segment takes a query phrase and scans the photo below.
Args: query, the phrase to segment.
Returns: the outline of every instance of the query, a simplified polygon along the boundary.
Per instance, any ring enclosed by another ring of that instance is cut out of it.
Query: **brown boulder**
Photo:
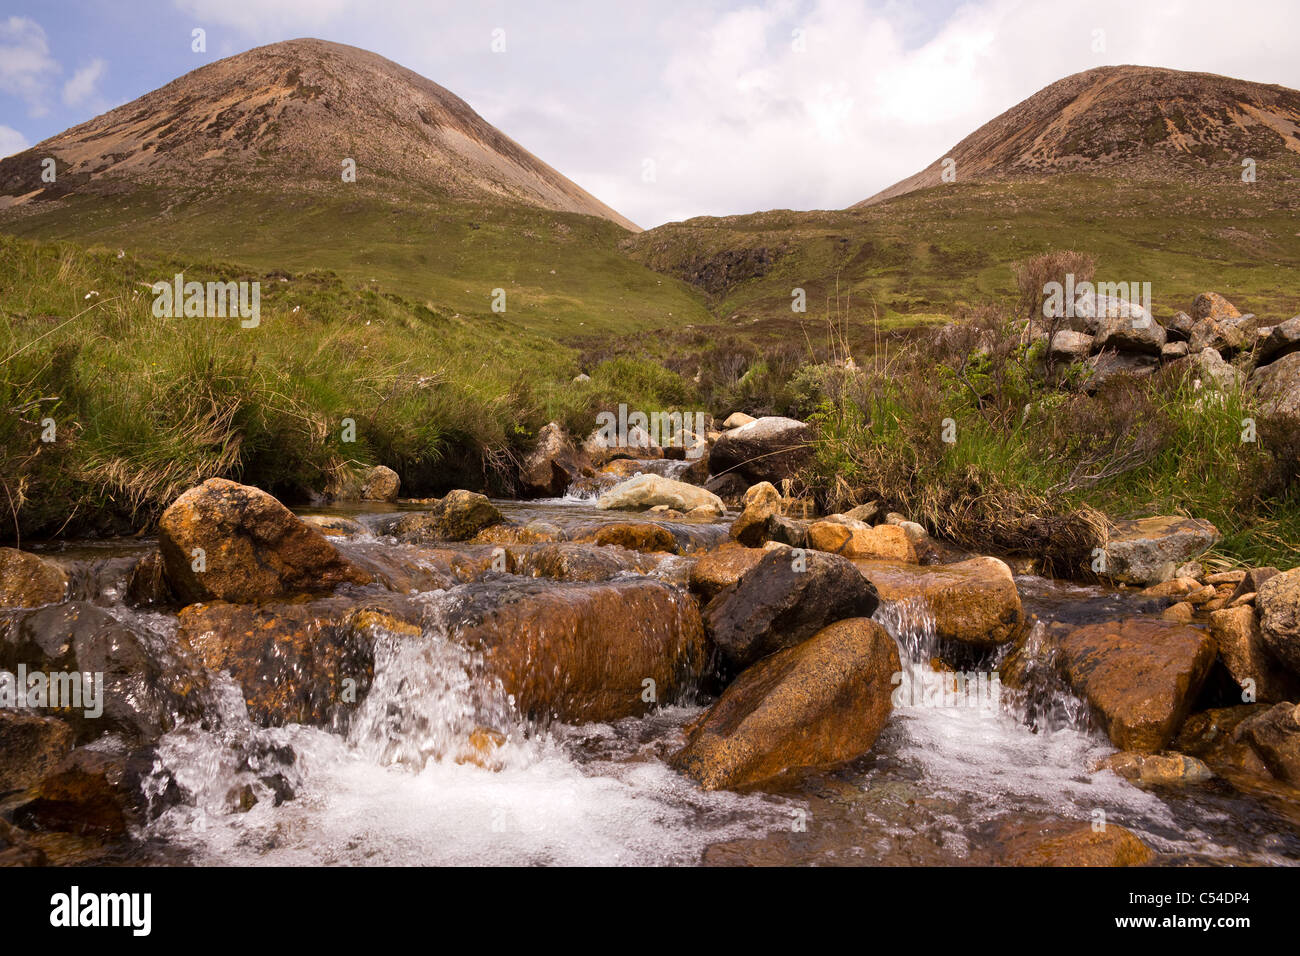
[[[1191,315],[1194,320],[1199,321],[1207,318],[1217,321],[1234,318],[1238,318],[1242,315],[1237,308],[1220,294],[1212,292],[1204,292],[1197,296],[1193,303]]]
[[[178,635],[212,671],[228,672],[242,690],[251,719],[264,726],[280,726],[291,723],[312,724],[341,729],[357,703],[363,699],[372,682],[374,629],[377,625],[393,633],[410,635],[419,614],[396,603],[360,606],[341,598],[331,597],[310,602],[255,606],[224,603],[194,604],[178,612]]]
[[[521,713],[535,719],[555,718],[569,722],[608,721],[645,714],[654,704],[671,702],[695,684],[707,658],[697,603],[688,595],[657,581],[641,579],[598,584],[562,586],[493,582],[467,586],[458,608],[448,613],[452,637],[480,655],[484,677],[498,679]]]
[[[847,559],[817,551],[783,548],[767,552],[760,562],[734,584],[722,590],[708,604],[704,613],[709,636],[732,666],[745,667],[767,655],[802,642],[831,623],[850,617],[869,617],[879,602],[874,588]]]
[[[833,623],[801,643],[774,654],[742,672],[691,731],[686,746],[672,758],[672,763],[706,789],[738,788],[769,780],[795,768],[834,766],[868,752],[890,716],[893,676],[901,670],[897,648],[889,634],[878,624],[866,618],[853,618]]]
[[[1253,700],[1267,702],[1294,699],[1300,694],[1300,681],[1283,669],[1265,647],[1255,608],[1248,605],[1214,610],[1209,616],[1210,631],[1216,645],[1219,657],[1232,677],[1241,688],[1253,687]]]
[[[673,534],[664,526],[648,522],[619,522],[605,525],[576,539],[580,542],[591,542],[597,545],[622,547],[629,550],[647,553],[678,553],[679,547]]]
[[[1063,638],[1058,645],[1060,670],[1076,692],[1088,702],[1116,748],[1152,752],[1164,750],[1189,712],[1214,660],[1215,644],[1203,630],[1193,626],[1143,618],[1135,618],[1076,628]]]
[[[715,474],[736,470],[753,483],[767,481],[775,484],[787,478],[794,478],[811,458],[812,428],[805,423],[784,417],[764,417],[724,432],[711,449],[710,466]]]
[[[446,541],[464,541],[474,537],[488,527],[505,521],[500,512],[485,495],[458,489],[450,492],[444,497],[436,501],[430,511],[402,515],[385,528],[385,533],[393,535],[400,540],[411,542]]]
[[[875,561],[855,561],[862,574],[869,579],[882,601],[920,600],[934,619],[937,637],[983,648],[1002,645],[1020,634],[1024,618],[1022,605],[1014,577],[1006,563],[994,557],[977,557],[953,564],[920,567]]]
[[[400,487],[400,479],[397,473],[392,469],[382,465],[378,465],[372,468],[364,479],[360,493],[361,499],[369,501],[390,502],[396,501]]]
[[[1269,652],[1293,674],[1300,675],[1300,567],[1270,577],[1262,583],[1256,596],[1256,606],[1259,612],[1262,642]]]
[[[1028,867],[1066,866],[1075,867],[1105,867],[1140,866],[1150,862],[1155,854],[1135,834],[1121,826],[1110,824],[1095,828],[1092,824],[1054,821],[1014,833],[1005,843],[1002,862],[1006,865]]]
[[[61,567],[36,555],[6,547],[0,547],[0,607],[35,607],[64,601],[68,593],[69,581],[67,574]]]
[[[737,583],[743,575],[754,568],[764,557],[767,552],[756,548],[733,545],[725,545],[717,550],[703,554],[692,567],[689,580],[691,589],[707,600],[722,590]]]
[[[564,495],[568,487],[584,475],[590,473],[592,468],[585,455],[576,449],[558,422],[550,422],[539,431],[536,446],[525,460],[520,470],[520,483],[522,492],[529,497],[558,497]]]
[[[159,542],[167,581],[177,596],[186,601],[223,600],[245,602],[293,593],[329,590],[342,583],[365,583],[369,577],[341,556],[319,531],[306,525],[272,496],[252,487],[214,478],[182,494],[159,519]]]
[[[1300,787],[1300,705],[1284,701],[1261,713],[1249,717],[1238,726],[1236,735],[1248,743],[1263,762],[1273,777],[1294,787]]]
[[[742,497],[742,512],[732,523],[730,530],[730,537],[748,547],[755,548],[760,547],[766,539],[767,524],[770,517],[781,514],[781,494],[770,482],[763,481],[747,489]]]
[[[816,521],[809,526],[807,534],[808,547],[850,558],[877,559],[909,563],[917,563],[918,554],[912,537],[904,527],[894,524],[870,526],[852,519]]]
[[[68,724],[56,718],[29,713],[0,709],[0,792],[30,787],[55,768],[75,744],[73,732]]]

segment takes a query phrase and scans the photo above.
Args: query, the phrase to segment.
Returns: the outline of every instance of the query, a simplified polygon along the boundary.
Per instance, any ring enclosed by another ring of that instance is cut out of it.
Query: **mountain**
[[[1248,157],[1279,175],[1294,179],[1300,171],[1300,91],[1215,75],[1136,66],[1112,66],[1085,71],[1055,82],[982,126],[925,169],[855,205],[868,206],[920,189],[943,184],[944,159],[952,159],[957,179],[966,181],[1029,178],[1073,172],[1139,179],[1204,179],[1222,176],[1224,167],[1239,172],[1241,159]]]
[[[507,200],[551,210],[600,216],[635,232],[639,228],[487,123],[462,100],[439,85],[376,54],[345,45],[313,39],[299,39],[257,48],[196,69],[163,87],[0,162],[0,203],[38,203],[76,190],[111,191],[132,186],[239,185],[253,178],[264,184],[336,187],[342,183],[342,163],[347,157],[356,161],[358,184],[415,188],[452,200]],[[39,159],[51,155],[58,161],[58,184],[41,183]]]
[[[181,258],[194,264],[271,273],[330,271],[352,284],[511,335],[527,329],[553,340],[657,328],[667,322],[707,319],[701,296],[685,283],[668,280],[620,252],[619,242],[640,229],[489,124],[457,96],[428,79],[370,52],[314,38],[268,45],[201,67],[152,92],[0,162],[0,231],[21,237]],[[42,157],[54,157],[59,175],[52,185],[40,179]],[[345,159],[356,161],[355,183],[343,181]],[[491,307],[496,289],[506,291],[506,312]]]
[[[1014,263],[1049,249],[1076,249],[1095,256],[1098,277],[1151,282],[1157,316],[1188,308],[1197,293],[1213,289],[1260,316],[1284,320],[1300,311],[1300,288],[1280,277],[1300,273],[1300,91],[1205,74],[1126,66],[1089,70],[1053,84],[976,130],[947,155],[955,161],[955,182],[942,181],[943,161],[846,210],[771,211],[666,224],[622,240],[622,247],[638,261],[699,288],[717,321],[755,336],[802,342],[834,319],[837,327],[855,327],[858,343],[872,341],[878,327],[947,320],[956,310],[1006,298],[1014,292]],[[792,312],[792,293],[803,289],[808,312]],[[1256,181],[1242,181],[1244,157],[1255,160]]]

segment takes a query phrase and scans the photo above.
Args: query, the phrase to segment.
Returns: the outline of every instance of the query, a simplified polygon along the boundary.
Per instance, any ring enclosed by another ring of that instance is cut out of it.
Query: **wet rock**
[[[1090,705],[1114,745],[1120,749],[1153,752],[1164,750],[1189,712],[1214,660],[1215,644],[1201,628],[1141,617],[1076,628],[1059,641],[1058,665],[1067,681]]]
[[[872,584],[882,601],[919,600],[934,619],[936,634],[940,639],[978,647],[992,647],[1007,643],[1020,634],[1024,621],[1023,608],[1014,577],[1007,563],[992,557],[978,557],[951,564],[921,567],[876,561],[855,561],[860,571]]]
[[[559,422],[550,422],[539,431],[537,445],[525,460],[520,471],[520,486],[523,493],[531,497],[559,497],[565,494],[567,488],[584,475],[592,472],[592,465],[583,453],[574,447]]]
[[[699,594],[706,600],[710,599],[720,591],[736,583],[762,560],[766,552],[760,549],[728,544],[714,551],[703,554],[693,565],[689,579],[691,590]]]
[[[10,548],[0,547],[0,607],[34,607],[61,602],[67,597],[69,584],[68,576],[61,567],[36,555]]]
[[[336,515],[302,515],[301,520],[305,523],[319,530],[327,537],[356,537],[367,533],[366,527],[356,520]]]
[[[71,727],[61,720],[28,712],[0,709],[0,792],[30,787],[55,768],[73,747],[74,737]]]
[[[753,483],[768,481],[776,484],[787,478],[794,478],[811,457],[812,428],[805,423],[782,417],[764,417],[724,432],[712,448],[710,462],[714,473],[736,470]]]
[[[1263,712],[1249,717],[1240,724],[1234,733],[1237,737],[1246,741],[1260,758],[1274,778],[1295,787],[1300,787],[1300,705],[1284,701]]]
[[[334,597],[309,602],[254,606],[223,603],[197,604],[182,609],[178,616],[178,635],[212,671],[229,673],[242,690],[250,718],[264,727],[298,723],[341,729],[370,688],[373,676],[374,627],[384,619],[372,615],[386,615],[394,621],[389,630],[402,635],[419,622],[418,612],[395,598],[388,602],[358,606],[354,602]]]
[[[163,637],[140,635],[116,620],[109,612],[86,602],[73,602],[37,609],[0,623],[0,668],[14,674],[21,663],[30,672],[39,670],[47,675],[59,675],[64,689],[72,689],[75,675],[81,675],[82,706],[66,708],[57,712],[74,730],[77,741],[88,741],[107,731],[121,733],[133,740],[151,741],[176,726],[180,719],[201,720],[210,705],[208,682],[199,663],[181,646],[167,643]],[[104,675],[97,705],[92,707],[85,675]]]
[[[343,558],[321,533],[305,524],[273,497],[253,487],[213,478],[181,495],[159,519],[159,541],[167,581],[177,596],[186,601],[223,600],[242,602],[294,593],[329,590],[342,583],[365,583],[368,577]]]
[[[1215,708],[1197,713],[1188,717],[1173,742],[1173,749],[1201,759],[1217,771],[1236,771],[1249,770],[1269,776],[1267,770],[1251,748],[1235,732],[1246,719],[1268,711],[1269,704],[1253,703],[1230,707]]]
[[[732,523],[730,530],[731,538],[748,547],[760,547],[767,538],[767,522],[770,517],[780,514],[782,498],[778,490],[769,482],[763,481],[747,489],[742,499],[742,512]]]
[[[14,822],[25,829],[55,831],[107,839],[120,838],[126,834],[128,820],[123,808],[119,790],[101,768],[89,768],[75,763],[45,777],[35,788],[35,797],[14,810]]]
[[[555,718],[569,722],[610,721],[643,714],[657,704],[672,702],[695,684],[706,660],[704,638],[697,604],[689,595],[655,580],[641,579],[595,584],[548,585],[490,582],[470,587],[459,597],[462,603],[447,614],[454,639],[480,654],[483,677],[499,679],[521,713],[536,719]]]
[[[1102,574],[1110,579],[1131,584],[1152,585],[1171,579],[1178,565],[1205,552],[1219,540],[1220,536],[1216,528],[1206,521],[1175,516],[1157,516],[1136,520],[1116,521],[1105,547],[1106,566]]]
[[[400,487],[400,479],[397,473],[392,469],[382,465],[377,465],[370,469],[363,481],[360,493],[361,499],[368,501],[391,502],[396,501]]]
[[[1202,783],[1212,778],[1213,774],[1209,767],[1199,759],[1176,753],[1148,754],[1129,752],[1120,752],[1104,760],[1102,766],[1127,779],[1143,786],[1175,786]]]
[[[847,559],[819,551],[782,550],[769,551],[757,565],[732,585],[719,592],[705,608],[705,623],[712,640],[732,666],[744,667],[772,653],[802,642],[827,625],[849,617],[870,617],[879,602],[874,588]]]
[[[871,526],[848,518],[839,521],[829,520],[814,522],[808,529],[808,545],[818,550],[842,555],[849,558],[871,558],[911,563],[916,563],[918,559],[917,550],[907,531],[899,525],[886,524]]]
[[[620,522],[605,525],[578,538],[580,542],[589,541],[602,546],[615,546],[646,553],[665,552],[675,554],[680,550],[673,534],[664,526],[648,522]]]
[[[660,559],[636,552],[596,549],[584,544],[566,542],[534,546],[512,547],[507,549],[507,570],[521,576],[579,583],[590,583],[606,581],[625,573],[645,573],[654,569]]]
[[[1172,605],[1161,612],[1161,620],[1180,623],[1190,623],[1195,619],[1196,609],[1190,602],[1181,601]]]
[[[622,439],[607,434],[605,430],[598,428],[583,442],[581,452],[595,467],[599,468],[616,459],[661,459],[665,457],[663,448],[656,444],[649,433],[640,425],[632,425],[626,428],[626,436]]]
[[[1260,585],[1256,598],[1256,606],[1259,613],[1262,641],[1267,650],[1293,674],[1300,675],[1300,567],[1269,577]]]
[[[794,769],[835,766],[869,751],[890,716],[893,676],[901,669],[896,644],[882,626],[866,618],[851,618],[831,624],[800,644],[775,653],[742,672],[689,734],[686,746],[671,758],[672,764],[708,790],[744,787],[772,779]]]
[[[153,607],[172,603],[175,599],[166,578],[164,563],[160,551],[151,551],[141,556],[134,564],[129,572],[124,598],[126,603],[133,607]]]
[[[0,818],[0,867],[43,867],[49,865],[49,860],[45,852],[32,841],[29,834]]]
[[[779,515],[772,515],[767,520],[764,533],[766,538],[765,544],[774,543],[785,545],[792,548],[804,548],[808,547],[807,534],[809,522],[789,518]]]
[[[1258,391],[1262,410],[1266,413],[1300,421],[1300,352],[1292,352],[1253,372],[1249,379]]]
[[[551,543],[565,540],[565,533],[556,525],[542,519],[534,519],[522,524],[507,521],[487,527],[474,536],[472,542],[476,544],[524,544]]]
[[[385,533],[394,535],[400,540],[411,542],[446,541],[463,541],[471,539],[488,527],[505,521],[500,512],[485,495],[463,490],[453,490],[435,503],[430,511],[403,515],[388,524],[385,528]]]
[[[749,486],[748,482],[736,472],[729,472],[712,478],[703,486],[706,490],[716,495],[729,507],[740,507],[745,492]]]
[[[1219,657],[1232,677],[1243,688],[1253,688],[1254,699],[1260,701],[1277,701],[1297,698],[1300,693],[1300,679],[1286,672],[1266,649],[1254,606],[1240,606],[1213,611],[1209,616],[1211,634],[1217,647]]]
[[[657,505],[664,505],[682,512],[689,512],[700,507],[721,515],[725,509],[721,499],[704,489],[697,486],[651,474],[643,474],[618,485],[600,497],[596,506],[602,509],[633,510],[645,510]]]
[[[1022,828],[1004,837],[1003,864],[1012,866],[1033,867],[1065,866],[1076,867],[1104,867],[1141,866],[1153,861],[1154,853],[1135,834],[1123,827],[1109,823],[1097,829],[1090,823],[1078,823],[1052,821]]]
[[[1300,316],[1296,316],[1274,326],[1259,346],[1256,357],[1256,365],[1263,366],[1287,355],[1300,352]]]

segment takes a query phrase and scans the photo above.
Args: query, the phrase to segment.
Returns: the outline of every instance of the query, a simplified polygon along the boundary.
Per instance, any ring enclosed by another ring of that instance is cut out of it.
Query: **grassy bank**
[[[591,425],[598,409],[625,400],[646,408],[666,408],[685,397],[681,379],[654,364],[623,356],[589,366],[590,384],[571,384],[580,369],[580,352],[499,317],[498,323],[435,310],[395,294],[357,286],[327,272],[266,274],[241,264],[136,255],[0,237],[0,509],[4,540],[60,531],[126,530],[143,526],[180,492],[207,477],[224,476],[258,485],[292,502],[337,485],[363,467],[382,462],[400,471],[406,494],[435,494],[455,486],[509,493],[516,461],[545,422],[558,416],[576,430]],[[156,318],[149,285],[183,270],[187,280],[261,281],[261,324],[244,329],[237,318]]]

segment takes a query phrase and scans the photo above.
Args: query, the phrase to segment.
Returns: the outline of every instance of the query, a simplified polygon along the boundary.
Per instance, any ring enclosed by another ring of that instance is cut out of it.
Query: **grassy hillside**
[[[1286,318],[1300,311],[1300,288],[1290,279],[1300,271],[1300,194],[1267,181],[1194,186],[1173,182],[1137,182],[1070,175],[1033,182],[974,184],[960,182],[924,190],[876,206],[844,211],[777,211],[722,218],[699,218],[654,229],[623,241],[630,255],[658,270],[692,282],[709,296],[713,313],[733,325],[777,335],[797,329],[802,318],[791,312],[791,289],[806,289],[809,316],[824,316],[846,300],[859,342],[869,337],[872,317],[889,326],[925,323],[950,316],[960,308],[1014,297],[1013,263],[1052,248],[1084,249],[1096,257],[1099,280],[1150,282],[1156,317],[1187,309],[1197,293],[1212,289],[1265,318]]]
[[[341,197],[337,188],[324,192],[235,192],[196,189],[181,198],[155,187],[141,187],[119,196],[78,195],[6,214],[0,230],[29,238],[74,240],[85,246],[174,255],[192,261],[234,260],[262,271],[332,270],[357,285],[398,294],[412,302],[486,323],[485,333],[510,333],[522,329],[562,338],[572,334],[630,334],[647,328],[708,318],[700,295],[682,282],[658,275],[622,254],[617,244],[627,233],[617,225],[595,217],[544,210],[517,204],[473,205],[414,195],[377,198],[362,191]],[[506,313],[493,313],[490,298],[497,287],[506,291]]]

